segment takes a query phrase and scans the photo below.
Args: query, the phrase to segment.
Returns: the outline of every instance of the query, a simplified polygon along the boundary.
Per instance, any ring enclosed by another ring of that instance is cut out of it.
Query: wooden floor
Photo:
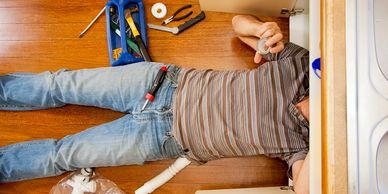
[[[63,68],[77,69],[109,66],[105,26],[105,16],[101,17],[96,24],[82,39],[77,38],[79,34],[104,5],[105,1],[63,0],[0,0],[0,74],[18,71],[38,72],[48,70],[54,71]],[[150,44],[150,53],[154,61],[169,63],[185,67],[221,69],[241,69],[254,68],[253,59],[254,52],[236,38],[231,27],[232,14],[206,12],[207,16],[205,20],[192,28],[177,36],[148,29],[148,36]],[[264,157],[249,157],[251,158],[226,159],[210,162],[202,166],[191,165],[164,186],[153,193],[169,193],[190,194],[200,189],[232,188],[283,185],[287,184],[286,171],[286,163]],[[47,138],[60,138],[66,135],[79,132],[87,128],[113,120],[122,116],[122,113],[90,107],[69,106],[50,110],[23,112],[12,112],[0,111],[0,146],[22,141]],[[98,168],[98,172],[115,182],[127,193],[132,193],[145,182],[156,175],[168,166],[172,161],[149,162],[143,166],[128,166],[104,168]],[[51,187],[59,181],[63,176],[5,184],[0,184],[0,194],[29,193],[48,193]],[[200,9],[197,0],[164,0],[170,14],[180,6],[187,3],[194,4],[194,14],[198,14]],[[152,17],[150,13],[151,5],[160,0],[145,0],[145,5],[148,23],[162,22]],[[281,24],[287,40],[288,36],[288,19],[262,17],[267,21],[276,21]]]

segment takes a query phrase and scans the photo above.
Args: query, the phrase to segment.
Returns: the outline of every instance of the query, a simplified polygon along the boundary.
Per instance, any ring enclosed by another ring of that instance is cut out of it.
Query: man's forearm
[[[294,189],[297,194],[309,194],[309,153],[304,160],[301,160],[297,161],[293,164],[292,169],[293,177]]]
[[[243,42],[249,46],[254,50],[256,50],[257,40],[258,42],[259,38],[254,37],[238,36],[239,39]]]
[[[238,36],[257,36],[258,34],[259,26],[263,24],[262,22],[258,21],[258,19],[253,16],[247,15],[236,15],[232,20],[232,24],[235,31]]]

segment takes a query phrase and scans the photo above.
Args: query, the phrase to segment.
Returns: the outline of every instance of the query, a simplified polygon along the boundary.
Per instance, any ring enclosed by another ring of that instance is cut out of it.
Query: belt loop
[[[173,65],[169,66],[169,70],[168,70],[166,78],[175,85],[173,86],[176,87],[178,83],[177,78],[178,80],[178,75],[180,68],[175,66],[171,66]]]

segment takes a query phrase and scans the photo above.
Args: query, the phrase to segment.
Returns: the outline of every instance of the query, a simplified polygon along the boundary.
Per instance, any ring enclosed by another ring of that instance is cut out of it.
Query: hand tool
[[[82,38],[84,35],[91,27],[103,13],[106,9],[105,5],[101,10],[96,16],[88,25],[84,30],[80,33],[79,38]],[[136,7],[134,8],[130,8],[132,12],[138,11],[138,8]],[[112,10],[109,11],[112,12]]]
[[[167,12],[167,10],[166,6],[162,3],[158,2],[160,3],[156,3],[152,6],[151,11],[152,15],[156,18],[160,19],[166,16]]]
[[[149,90],[145,96],[146,100],[147,99],[141,110],[142,111],[144,110],[148,103],[153,101],[155,97],[155,95],[161,85],[162,84],[166,74],[168,70],[167,66],[162,66],[160,70],[158,72],[150,90]]]
[[[103,8],[97,15],[89,24],[84,30],[80,33],[79,38],[82,38],[83,36],[90,28],[103,13],[106,9],[105,5]]]
[[[134,37],[135,37],[135,40],[140,49],[141,55],[143,56],[144,60],[149,62],[152,61],[150,56],[149,55],[147,50],[141,38],[141,36],[135,24],[131,15],[131,12],[129,8],[128,11],[126,15],[126,19]]]
[[[114,23],[120,31],[119,26],[120,26],[119,21],[120,19],[118,13],[116,13],[115,8],[111,7],[110,10],[111,11],[110,14],[110,24]],[[132,33],[126,21],[125,24],[125,32],[130,39],[132,37]]]
[[[126,41],[129,47],[135,51],[137,53],[141,54],[141,53],[139,49],[138,45],[136,45],[136,43],[132,41],[129,37],[126,37]],[[112,21],[111,22],[111,26],[112,28],[119,37],[121,37],[121,35],[120,31],[119,26]]]
[[[148,49],[147,31],[143,0],[109,0],[106,5],[106,31],[108,51],[110,64],[113,66],[117,66],[140,62],[146,60],[144,56],[141,55],[141,52],[137,53],[128,45],[127,38],[128,36],[136,45],[137,43],[128,22],[126,17],[129,9],[133,21],[137,30],[140,34],[141,39],[144,46]],[[119,58],[116,60],[113,55],[113,50],[117,48],[123,48]],[[119,26],[120,32],[121,37],[118,37],[114,29],[112,29],[111,22],[113,22]]]
[[[162,22],[162,25],[165,25],[173,21],[178,21],[186,18],[190,16],[193,12],[194,11],[191,11],[184,15],[179,17],[177,17],[178,14],[184,10],[192,7],[191,3],[186,5],[180,8],[175,12],[174,11],[173,15]]]
[[[202,11],[200,14],[186,22],[176,27],[171,28],[169,27],[161,26],[152,24],[148,24],[148,27],[154,29],[162,31],[170,32],[176,35],[177,34],[189,28],[199,22],[205,18],[205,13]]]

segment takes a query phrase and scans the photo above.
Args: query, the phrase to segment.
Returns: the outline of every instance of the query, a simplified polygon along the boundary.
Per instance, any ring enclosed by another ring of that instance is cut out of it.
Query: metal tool
[[[111,21],[112,22],[118,26],[120,26],[119,21],[119,16],[116,9],[114,7],[110,7],[110,11]],[[125,22],[125,31],[127,35],[127,36],[131,38],[132,37],[132,33],[130,28],[127,22]],[[139,10],[137,6],[133,7],[130,7],[129,9],[131,13],[138,12]]]
[[[141,38],[141,36],[133,20],[131,13],[131,12],[128,8],[128,11],[126,15],[126,19],[134,37],[135,37],[135,40],[140,49],[141,54],[143,57],[145,61],[150,62],[152,61],[150,56],[149,55],[147,50]]]
[[[155,95],[161,85],[162,84],[168,70],[167,66],[162,66],[158,73],[157,74],[155,79],[150,90],[149,90],[145,96],[146,100],[147,99],[141,110],[142,111],[144,110],[148,103],[153,101],[155,97]]]
[[[202,10],[201,13],[195,17],[184,23],[176,27],[171,28],[169,27],[161,26],[152,24],[148,24],[148,27],[152,29],[169,32],[175,34],[175,35],[178,34],[183,31],[189,28],[199,22],[205,18],[205,14]]]
[[[130,39],[131,38],[127,36],[126,39],[126,41],[129,47],[134,50],[135,53],[139,53],[141,56],[141,53],[137,44]],[[111,20],[111,25],[110,25],[111,27],[120,38],[121,36],[120,30],[118,25],[112,21]]]
[[[105,5],[103,8],[97,15],[89,24],[84,30],[80,33],[79,38],[82,38],[84,35],[91,27],[96,21],[103,13],[106,9]]]
[[[80,33],[79,38],[82,38],[85,34],[97,20],[103,13],[106,9],[105,5],[101,10],[96,16],[88,25],[84,30]],[[138,8],[136,7],[134,8],[130,8],[132,12],[138,11]]]
[[[162,26],[151,24],[147,24],[149,28],[162,31],[170,32],[174,34],[178,34],[179,32],[179,31],[178,27],[172,27],[174,28]]]
[[[175,12],[174,11],[173,15],[162,22],[162,25],[165,25],[173,21],[178,21],[186,18],[190,16],[193,12],[194,11],[191,11],[184,15],[179,17],[177,17],[178,14],[184,10],[192,7],[191,3],[186,5],[180,8]]]

